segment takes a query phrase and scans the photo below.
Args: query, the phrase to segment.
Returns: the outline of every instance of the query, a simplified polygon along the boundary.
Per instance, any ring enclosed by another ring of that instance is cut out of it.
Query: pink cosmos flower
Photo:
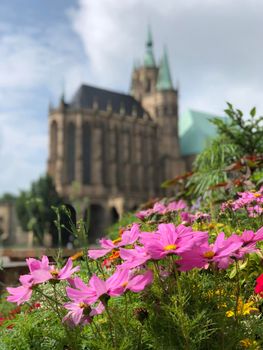
[[[160,224],[156,233],[152,233],[146,232],[141,233],[141,237],[140,242],[144,245],[146,252],[150,255],[152,259],[158,260],[163,258],[169,254],[175,254],[179,255],[191,249],[195,243],[200,244],[208,239],[208,232],[196,232],[192,231],[192,228],[181,225],[176,227],[170,223],[168,224]]]
[[[67,279],[75,272],[79,270],[79,266],[73,268],[73,264],[71,259],[68,259],[67,263],[61,270],[57,270],[54,266],[50,266],[48,258],[44,255],[41,260],[31,258],[27,259],[27,263],[30,271],[30,274],[20,276],[19,280],[22,285],[14,288],[8,287],[7,290],[10,294],[6,299],[11,302],[15,302],[19,305],[27,301],[31,298],[33,286],[50,280],[62,280]]]
[[[198,212],[196,214],[192,214],[188,212],[181,212],[180,214],[182,222],[182,224],[188,224],[188,225],[192,224],[196,221],[209,221],[210,219],[210,215],[206,213]]]
[[[22,285],[18,287],[13,288],[8,286],[7,290],[10,295],[7,297],[7,301],[15,303],[17,303],[17,305],[23,304],[25,302],[29,301],[32,295],[32,291],[33,283],[32,276],[28,275],[21,275],[19,279],[19,280]]]
[[[123,261],[125,262],[120,265],[121,268],[130,269],[140,266],[146,263],[151,257],[147,252],[145,248],[146,247],[136,246],[135,245],[134,249],[128,249],[120,248],[120,256]]]
[[[188,206],[187,205],[184,201],[180,199],[177,203],[176,201],[171,202],[167,205],[166,212],[177,211],[184,209]]]
[[[258,241],[262,241],[263,239],[263,227],[262,227],[255,233],[251,230],[245,230],[242,234],[241,236],[233,235],[229,238],[236,239],[240,239],[242,243],[242,245],[237,251],[235,254],[236,259],[237,258],[242,259],[244,255],[250,253],[259,251],[258,250],[256,246],[256,245]]]
[[[67,296],[72,300],[82,302],[80,301],[84,301],[91,304],[93,302],[89,302],[92,300],[96,300],[96,292],[89,286],[83,282],[81,278],[77,277],[74,278],[69,280],[71,287],[66,287]]]
[[[194,268],[201,268],[208,267],[210,263],[215,262],[220,269],[226,269],[232,261],[231,257],[233,257],[237,250],[241,247],[242,243],[238,236],[225,239],[225,235],[222,231],[217,237],[213,245],[207,242],[200,245],[201,246],[196,245],[189,251],[182,253],[182,259],[177,261],[180,266],[179,270],[184,271],[190,270]]]
[[[73,302],[75,301],[64,304],[64,307],[69,311],[62,321],[67,323],[69,326],[84,325],[92,322],[92,317],[93,317],[102,313],[105,309],[102,303],[100,302],[97,307],[92,308],[89,305],[82,301],[76,302]]]
[[[135,216],[141,220],[143,220],[153,214],[153,210],[152,209],[148,209],[146,210],[142,210],[135,214]]]
[[[125,292],[128,289],[134,292],[139,292],[143,290],[146,286],[152,282],[153,277],[153,273],[149,270],[145,273],[141,275],[136,275],[129,270],[118,268],[114,274],[105,281],[100,279],[97,275],[93,275],[87,285],[83,282],[78,281],[76,285],[78,289],[74,289],[69,287],[66,288],[67,295],[73,300],[77,301],[81,301],[85,300],[87,304],[91,305],[103,296],[119,296]]]
[[[113,296],[118,296],[122,294],[127,290],[130,290],[137,293],[145,289],[148,284],[152,283],[153,277],[153,273],[150,269],[141,275],[140,274],[136,275],[130,270],[126,269],[122,269],[118,268],[114,274],[105,281],[105,285],[107,290],[108,295]],[[96,289],[98,284],[96,280]]]
[[[236,211],[243,208],[247,210],[250,217],[257,217],[263,213],[263,187],[261,187],[259,191],[256,192],[254,191],[238,192],[239,197],[238,199],[234,201],[230,201],[222,204],[221,209],[223,211],[227,209],[232,209],[230,210]]]
[[[63,280],[68,279],[73,273],[78,272],[80,268],[81,267],[77,266],[73,269],[73,263],[71,259],[68,259],[67,263],[66,264],[63,268],[59,270],[53,265],[49,265],[49,261],[47,256],[43,256],[41,261],[36,260],[31,258],[27,259],[27,261],[32,278],[33,278],[34,284],[37,284],[45,282],[49,280]]]
[[[166,204],[160,202],[156,202],[153,207],[153,208],[141,211],[135,214],[135,216],[142,220],[154,214],[158,214],[162,215],[166,214],[170,212],[178,211],[183,209],[186,208],[187,205],[186,204],[183,200],[179,200],[178,202],[175,201],[171,202],[167,205],[164,205]]]
[[[101,239],[100,242],[102,249],[90,250],[89,249],[88,254],[89,258],[96,260],[97,259],[104,256],[109,253],[114,249],[128,245],[135,243],[138,238],[140,233],[139,226],[138,224],[133,224],[130,230],[126,230],[122,235],[122,236],[114,241],[107,239]]]

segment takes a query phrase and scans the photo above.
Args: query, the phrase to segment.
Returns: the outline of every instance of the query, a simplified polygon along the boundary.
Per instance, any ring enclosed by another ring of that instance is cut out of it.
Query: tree
[[[229,118],[229,119],[225,121],[216,117],[210,121],[217,126],[218,135],[228,140],[228,142],[236,146],[243,156],[250,156],[263,153],[263,117],[256,117],[256,109],[255,107],[251,109],[249,116],[245,117],[242,111],[233,108],[232,104],[227,103],[228,107],[225,111]]]
[[[22,191],[18,197],[16,203],[17,216],[24,231],[32,231],[39,245],[43,245],[44,233],[49,232],[52,234],[53,242],[57,240],[57,230],[54,224],[56,217],[56,213],[52,208],[53,206],[58,207],[63,204],[63,200],[56,191],[55,186],[51,177],[46,175],[39,178],[37,181],[33,182],[29,191]]]
[[[249,116],[245,117],[242,111],[233,108],[231,104],[227,103],[228,107],[225,111],[229,118],[226,120],[215,118],[210,120],[217,128],[217,138],[213,139],[210,143],[197,157],[194,164],[193,175],[188,181],[189,194],[198,196],[205,195],[216,195],[215,190],[217,188],[226,195],[225,189],[230,188],[233,183],[237,191],[240,185],[254,185],[248,179],[253,180],[256,186],[262,176],[263,132],[263,117],[256,117],[256,108],[252,108]]]

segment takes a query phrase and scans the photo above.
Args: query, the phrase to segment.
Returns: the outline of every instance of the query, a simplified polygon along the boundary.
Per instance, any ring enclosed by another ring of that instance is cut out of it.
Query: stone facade
[[[183,172],[185,167],[184,161],[180,154],[178,134],[178,92],[173,88],[166,53],[163,58],[159,67],[155,65],[152,49],[152,42],[150,34],[146,44],[145,63],[141,66],[133,69],[130,95],[122,94],[85,85],[81,86],[71,101],[67,104],[62,97],[58,108],[50,108],[49,119],[49,149],[48,172],[54,179],[58,192],[70,201],[77,183],[79,199],[88,197],[89,201],[88,208],[82,208],[90,212],[92,241],[106,226],[126,210],[132,210],[145,200],[165,194],[160,187],[162,182]]]
[[[6,246],[14,244],[21,245],[26,245],[28,237],[22,230],[18,222],[16,211],[15,200],[6,200],[0,202],[0,247],[5,245]]]

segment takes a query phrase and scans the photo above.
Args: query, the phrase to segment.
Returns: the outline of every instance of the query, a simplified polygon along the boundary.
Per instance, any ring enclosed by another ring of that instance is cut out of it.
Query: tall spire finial
[[[167,50],[165,46],[162,58],[160,64],[158,75],[157,84],[156,86],[157,90],[161,91],[166,90],[171,90],[173,89],[173,85],[171,76],[169,64],[168,59]]]
[[[148,26],[148,30],[146,44],[146,50],[144,58],[144,66],[148,68],[151,68],[156,67],[155,62],[153,51],[153,43],[152,34],[150,26]]]
[[[60,108],[63,109],[66,107],[65,96],[65,83],[63,78],[62,85],[62,92],[60,98],[59,105],[60,103]]]
[[[152,48],[153,44],[152,34],[150,25],[148,25],[148,31],[147,36],[146,47],[148,48]]]

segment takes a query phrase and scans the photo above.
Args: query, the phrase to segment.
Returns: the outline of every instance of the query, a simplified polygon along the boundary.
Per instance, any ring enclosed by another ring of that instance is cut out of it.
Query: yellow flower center
[[[254,197],[257,198],[261,197],[261,194],[259,193],[254,193]]]
[[[121,242],[122,238],[120,237],[112,241],[114,245],[115,245],[120,242]]]
[[[210,259],[212,259],[214,257],[215,253],[212,251],[208,251],[204,253],[203,256],[204,257]]]
[[[124,289],[128,284],[127,280],[126,282],[125,282],[122,284],[121,285]]]
[[[83,302],[80,302],[79,305],[80,308],[86,308],[89,306]]]
[[[175,250],[177,247],[177,245],[173,244],[169,245],[168,245],[164,247],[164,250],[168,251],[173,250]]]
[[[51,270],[50,273],[52,276],[52,277],[57,278],[59,274],[59,271],[55,269],[53,270]]]

